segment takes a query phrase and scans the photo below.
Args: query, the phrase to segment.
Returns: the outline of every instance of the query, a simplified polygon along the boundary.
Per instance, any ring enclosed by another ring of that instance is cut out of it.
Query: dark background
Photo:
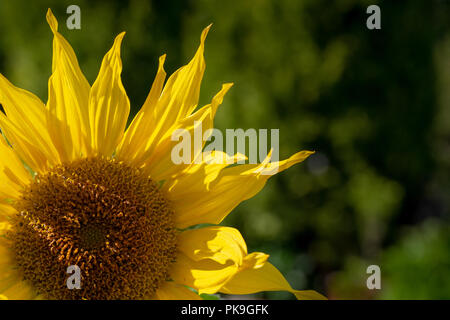
[[[167,52],[166,69],[169,74],[190,60],[198,44],[201,30],[210,23],[215,23],[207,38],[205,58],[207,66],[199,105],[206,105],[224,82],[235,82],[218,113],[216,128],[280,128],[280,156],[284,158],[302,149],[317,150],[308,160],[272,178],[260,195],[241,204],[223,223],[238,227],[246,238],[249,251],[266,251],[295,289],[315,289],[331,298],[373,299],[450,299],[450,235],[449,231],[450,173],[450,1],[267,0],[239,1],[9,1],[1,0],[0,5],[0,72],[17,85],[38,94],[45,102],[47,97],[47,82],[51,72],[52,35],[45,19],[47,8],[51,8],[59,21],[61,33],[70,41],[76,52],[82,69],[92,85],[103,58],[119,31],[127,31],[122,50],[124,68],[122,78],[132,104],[132,115],[137,112],[144,101],[154,77],[159,56]],[[382,290],[368,290],[366,268],[372,264],[380,265]],[[66,7],[76,3],[81,9],[81,30],[68,30]],[[368,30],[366,8],[377,3],[381,9],[381,30]],[[264,293],[256,296],[266,298],[292,298],[288,293]]]

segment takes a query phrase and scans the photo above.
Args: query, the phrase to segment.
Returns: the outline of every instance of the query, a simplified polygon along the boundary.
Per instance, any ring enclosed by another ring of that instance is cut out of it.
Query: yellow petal
[[[214,294],[236,273],[238,269],[234,263],[230,261],[226,264],[221,264],[209,259],[198,261],[194,261],[186,257],[184,254],[180,253],[177,257],[177,261],[173,264],[171,273],[170,273],[175,282],[183,284],[198,290],[200,294],[204,293],[209,294]]]
[[[49,8],[47,15],[47,20],[54,35],[53,44],[53,55],[52,74],[49,80],[48,108],[50,112],[49,113],[48,125],[50,134],[59,153],[62,161],[70,161],[88,153],[89,141],[89,115],[88,106],[90,86],[80,69],[76,56],[71,46],[58,31],[58,22]]]
[[[164,57],[160,60],[159,69],[151,91],[148,98],[143,107],[144,111],[137,115],[136,124],[128,130],[130,130],[122,144],[118,154],[123,156],[130,155],[135,165],[139,167],[148,157],[154,153],[161,140],[171,134],[174,130],[180,126],[179,122],[190,116],[193,111],[197,106],[201,83],[205,68],[205,64],[203,55],[204,51],[204,44],[210,25],[202,31],[200,41],[200,45],[193,59],[185,66],[179,69],[173,74],[169,78],[161,94],[161,88],[166,75],[163,69]]]
[[[198,290],[200,294],[205,293],[209,294],[216,293],[242,266],[247,253],[247,248],[243,239],[239,231],[234,228],[215,226],[198,229],[189,230],[182,233],[179,237],[179,253],[170,273],[170,276],[174,279],[176,283],[183,284]]]
[[[203,140],[203,136],[206,131],[213,128],[213,122],[217,109],[223,101],[225,95],[233,84],[229,83],[223,85],[221,90],[213,97],[211,104],[205,106],[193,114],[179,122],[177,125],[177,129],[187,132],[190,139],[190,146],[191,162],[187,164],[174,164],[172,157],[172,149],[180,142],[172,138],[173,131],[169,132],[163,137],[153,153],[145,162],[144,167],[152,178],[157,181],[165,180],[180,172],[186,168],[199,157],[205,144]],[[201,135],[198,145],[195,143],[196,133]]]
[[[4,76],[0,74],[0,103],[4,108],[6,116],[0,112],[0,127],[10,143],[18,154],[34,171],[41,172],[45,170],[49,165],[53,165],[59,163],[59,156],[50,137],[47,126],[48,112],[43,103],[36,96],[25,90],[13,86]]]
[[[15,291],[13,288],[17,286],[21,281],[18,275],[9,246],[9,241],[5,238],[5,234],[10,228],[10,224],[7,222],[0,222],[0,294],[4,295],[9,299],[15,299],[16,296]]]
[[[292,156],[286,160],[272,163],[268,162],[270,155],[263,163],[255,165],[251,164],[241,165],[223,169],[215,180],[209,184],[209,188],[193,189],[189,196],[189,202],[176,194],[185,192],[175,187],[167,192],[169,198],[171,199],[176,216],[176,224],[178,228],[183,228],[202,223],[218,224],[238,205],[243,201],[252,197],[258,193],[264,186],[267,180],[277,172],[283,171],[291,166],[304,160],[314,152],[308,151],[302,151]],[[200,170],[193,173],[190,177],[182,176],[174,180],[181,180],[180,184],[183,184],[184,179],[203,181],[205,180],[204,171]]]
[[[18,283],[22,281],[21,280],[18,275],[17,270],[15,270],[13,265],[11,264],[7,265],[2,263],[1,265],[0,263],[0,272],[1,270],[0,279],[0,294],[5,294],[5,291],[9,289]]]
[[[9,201],[0,201],[0,222],[8,221],[9,218],[13,215],[17,213],[16,209],[7,202]]]
[[[11,253],[9,249],[9,240],[8,240],[4,237],[3,236],[5,232],[9,228],[8,224],[6,224],[2,223],[1,225],[0,223],[0,232],[2,233],[2,237],[0,237],[0,271],[5,271],[7,267],[11,267],[13,265]],[[4,274],[4,272],[0,272],[0,274]]]
[[[202,162],[198,163],[193,163],[186,169],[174,178],[172,179],[168,179],[162,188],[163,191],[170,195],[172,201],[180,201],[183,199],[189,199],[197,195],[202,192],[208,192],[210,189],[210,184],[217,178],[221,171],[224,168],[239,161],[248,159],[245,155],[239,153],[233,156],[231,156],[221,151],[212,151],[211,153],[205,152],[202,153]]]
[[[121,139],[125,128],[130,109],[130,103],[121,81],[122,63],[120,57],[120,46],[125,33],[123,32],[116,37],[112,47],[103,59],[99,74],[92,87],[89,97],[89,114],[91,133],[91,142],[94,154],[106,156],[111,156]]]
[[[0,222],[0,236],[3,236],[12,228],[10,222],[2,221],[4,222]]]
[[[24,282],[21,277],[14,262],[13,256],[9,247],[9,243],[4,236],[4,234],[10,227],[9,223],[5,222],[1,222],[0,225],[0,294],[4,299],[17,300],[24,300],[33,299],[36,297],[36,293],[28,282]]]
[[[210,25],[202,31],[200,39],[200,45],[194,57],[189,64],[179,70],[176,81],[174,81],[171,93],[171,98],[169,102],[169,109],[176,108],[176,120],[182,119],[191,114],[197,105],[199,96],[201,83],[205,69],[204,52],[204,44],[211,25]]]
[[[0,293],[4,296],[9,300],[31,300],[35,298],[37,296],[32,287],[27,283],[23,281],[19,281],[12,286]]]
[[[5,199],[17,198],[20,194],[20,190],[26,185],[27,185],[31,178],[30,174],[27,171],[14,151],[8,146],[6,142],[2,136],[0,136],[0,203]],[[2,214],[0,211],[0,215]]]
[[[158,122],[157,115],[155,114],[155,107],[161,94],[161,93],[166,75],[164,68],[165,54],[159,58],[159,64],[157,73],[150,91],[144,104],[140,111],[139,111],[126,131],[120,144],[117,149],[117,157],[120,159],[125,159],[129,162],[134,164],[139,167],[143,163],[142,159],[148,150],[145,150],[146,144],[148,143],[149,133],[152,132],[152,127]]]
[[[181,233],[178,239],[178,250],[185,254],[189,258],[196,261],[204,259],[211,259],[224,265],[228,261],[232,261],[238,266],[242,265],[243,260],[247,253],[247,248],[244,240],[238,230],[230,227],[214,226],[198,229],[188,230]]]
[[[202,80],[205,68],[205,64],[203,55],[204,51],[204,44],[210,25],[201,33],[200,45],[193,59],[185,66],[179,69],[169,78],[160,98],[155,107],[155,114],[159,120],[155,131],[160,135],[164,135],[176,122],[185,118],[190,115],[197,106],[200,89],[200,85]]]
[[[241,270],[249,268],[256,269],[263,267],[267,260],[269,256],[267,254],[259,252],[253,252],[255,253],[248,254],[244,259],[244,261],[241,267]]]
[[[300,291],[292,289],[292,288],[283,276],[273,265],[268,262],[266,262],[262,267],[254,269],[255,268],[247,268],[235,274],[233,278],[229,281],[221,288],[220,292],[228,294],[250,294],[263,291],[288,291],[294,294],[297,299],[310,300],[322,300],[327,298],[316,292],[311,290]]]
[[[154,298],[158,300],[202,300],[200,296],[194,292],[184,286],[175,283],[170,281],[166,281],[157,291]]]

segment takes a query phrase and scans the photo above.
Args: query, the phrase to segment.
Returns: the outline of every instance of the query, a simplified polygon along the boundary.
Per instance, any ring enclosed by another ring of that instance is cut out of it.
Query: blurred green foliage
[[[167,52],[166,69],[170,74],[190,59],[198,45],[201,30],[210,23],[215,23],[208,37],[205,54],[207,66],[200,102],[205,105],[226,81],[235,84],[217,115],[216,128],[280,128],[280,154],[283,159],[301,149],[317,150],[307,161],[271,179],[264,190],[256,197],[240,205],[223,223],[241,229],[251,251],[264,251],[286,276],[294,288],[316,289],[332,298],[450,299],[449,216],[450,194],[450,1],[388,1],[326,0],[182,1],[4,1],[0,5],[0,72],[17,85],[36,93],[46,101],[47,82],[51,69],[51,33],[45,21],[46,9],[51,7],[60,22],[60,29],[75,48],[82,68],[90,82],[94,81],[102,58],[120,31],[128,31],[123,46],[123,81],[132,103],[132,114],[136,113],[145,99],[156,71],[158,56]],[[379,4],[382,14],[382,29],[370,31],[366,27],[366,7],[371,4]],[[366,267],[372,264],[381,266],[382,290],[366,289]],[[67,5],[76,4],[81,8],[81,30],[68,30],[65,25]],[[293,298],[285,293],[263,293],[256,297]]]

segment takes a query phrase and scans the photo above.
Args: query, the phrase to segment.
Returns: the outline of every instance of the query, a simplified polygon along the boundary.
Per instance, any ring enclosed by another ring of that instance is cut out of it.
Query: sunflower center
[[[117,161],[98,158],[90,158],[59,166],[47,173],[39,176],[25,189],[19,201],[15,204],[19,213],[13,220],[13,228],[9,234],[15,255],[16,262],[25,280],[29,281],[40,294],[52,299],[136,299],[150,297],[168,277],[169,268],[175,258],[176,246],[176,231],[174,226],[172,209],[155,182],[137,169]],[[71,274],[67,272],[67,268],[74,265],[80,268],[80,279],[81,289],[69,289],[67,283]]]
[[[101,226],[89,225],[85,225],[87,226],[82,227],[80,231],[80,245],[85,248],[92,250],[100,248],[105,244],[107,232],[104,231]]]

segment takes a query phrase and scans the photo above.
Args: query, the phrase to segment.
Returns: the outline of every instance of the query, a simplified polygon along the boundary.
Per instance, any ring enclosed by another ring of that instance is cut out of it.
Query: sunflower
[[[302,151],[283,161],[270,162],[270,155],[260,164],[228,165],[246,158],[240,154],[231,156],[219,151],[207,153],[201,151],[194,155],[199,160],[188,164],[175,165],[171,160],[171,151],[175,143],[170,137],[175,130],[182,128],[192,133],[199,121],[207,128],[212,128],[215,112],[232,84],[225,84],[209,104],[196,111],[205,64],[203,56],[205,40],[209,27],[203,30],[199,47],[191,61],[171,75],[165,84],[166,74],[163,67],[165,56],[160,57],[158,70],[146,101],[127,129],[130,103],[121,81],[120,48],[124,33],[119,34],[104,58],[97,78],[91,87],[81,71],[74,50],[58,31],[58,22],[49,9],[46,18],[54,35],[52,73],[48,83],[48,101],[46,105],[32,93],[16,87],[0,74],[0,102],[4,110],[0,115],[0,127],[3,135],[0,139],[0,296],[10,299],[200,299],[200,294],[248,294],[263,291],[288,291],[303,299],[323,298],[317,292],[294,290],[276,268],[268,261],[268,255],[260,252],[249,253],[238,229],[218,225],[239,203],[256,195],[272,174],[265,174],[276,166],[281,171],[307,158],[312,152]],[[68,270],[69,266],[78,266],[81,276],[81,287],[73,289],[67,287]]]

